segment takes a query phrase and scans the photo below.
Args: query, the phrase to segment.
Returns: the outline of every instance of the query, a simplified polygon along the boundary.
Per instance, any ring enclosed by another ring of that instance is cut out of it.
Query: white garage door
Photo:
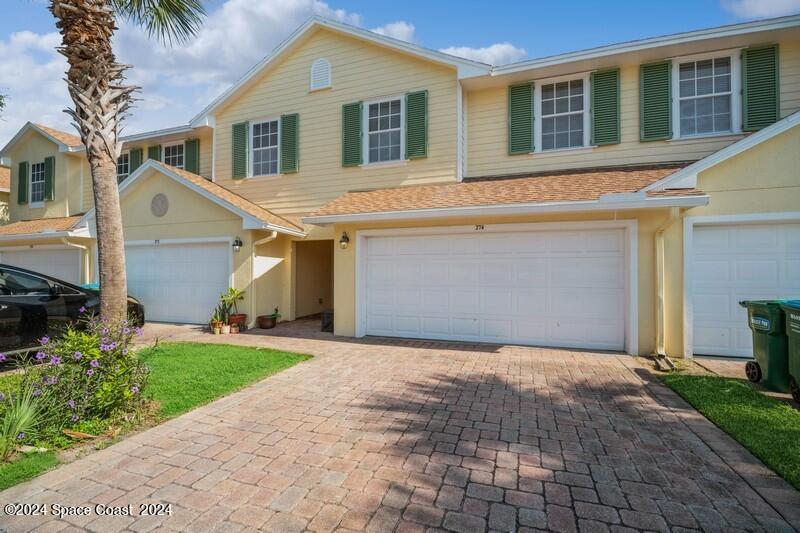
[[[218,303],[220,294],[228,289],[230,282],[230,262],[231,246],[227,243],[195,243],[191,244],[126,245],[126,263],[129,293],[144,303],[146,320],[188,323],[206,323]]]
[[[35,249],[17,250],[0,252],[0,262],[7,264],[24,268],[50,276],[74,284],[81,284],[81,254],[79,250],[72,248],[51,249],[43,248]]]
[[[362,275],[364,333],[371,335],[620,350],[625,346],[626,287],[625,278],[626,267],[625,232],[621,229],[558,231],[471,232],[422,235],[368,236]]]
[[[751,224],[695,227],[692,240],[691,281],[693,325],[693,350],[695,354],[752,357],[752,340],[746,317],[746,311],[738,305],[739,301],[749,299],[800,298],[800,224]]]

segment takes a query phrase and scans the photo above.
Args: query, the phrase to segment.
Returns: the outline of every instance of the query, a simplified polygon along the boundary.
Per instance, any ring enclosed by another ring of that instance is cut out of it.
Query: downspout
[[[82,252],[81,259],[82,257],[82,271],[81,273],[82,283],[86,283],[88,278],[89,268],[89,250],[87,246],[75,243],[69,242],[66,237],[62,237],[60,242],[69,247],[79,248]]]
[[[277,231],[272,231],[269,236],[253,242],[251,249],[251,288],[250,311],[251,320],[247,328],[254,328],[257,319],[256,314],[256,284],[255,269],[256,247],[270,242],[276,239],[278,235]]]
[[[656,339],[655,354],[658,356],[666,356],[665,343],[666,318],[665,313],[665,266],[664,231],[681,215],[682,211],[680,208],[674,207],[670,209],[668,218],[655,231],[655,236],[654,240],[656,263],[655,267],[656,283]]]

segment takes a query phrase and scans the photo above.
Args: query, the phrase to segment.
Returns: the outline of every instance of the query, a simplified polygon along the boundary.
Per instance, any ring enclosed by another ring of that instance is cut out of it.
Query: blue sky
[[[623,0],[555,2],[551,1],[479,1],[407,0],[401,4],[386,1],[334,0],[215,0],[207,2],[209,17],[197,40],[173,50],[149,41],[140,30],[122,24],[114,45],[121,60],[134,65],[130,80],[142,87],[139,103],[126,123],[125,134],[146,131],[185,123],[312,14],[320,14],[432,48],[498,64],[630,40],[800,12],[800,0],[678,0],[647,2]],[[65,63],[53,50],[60,41],[45,0],[3,0],[4,8],[0,23],[0,92],[9,95],[8,108],[0,122],[0,147],[28,120],[70,130],[69,120],[62,110],[70,103],[62,79]]]

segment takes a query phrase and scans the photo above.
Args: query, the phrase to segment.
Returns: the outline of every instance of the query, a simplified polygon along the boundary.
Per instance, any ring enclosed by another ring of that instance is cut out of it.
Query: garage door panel
[[[142,301],[148,320],[173,322],[204,323],[217,304],[220,296],[229,287],[229,260],[230,248],[227,243],[188,243],[184,244],[163,244],[126,247],[126,267],[130,294]]]
[[[623,229],[579,231],[534,231],[436,236],[414,236],[415,252],[397,246],[399,237],[367,237],[365,256],[365,326],[367,334],[407,337],[613,349],[623,349],[625,334],[625,243]]]
[[[800,223],[786,224],[734,224],[722,226],[696,226],[693,232],[691,270],[693,332],[692,337],[694,354],[752,357],[751,332],[747,326],[746,311],[737,304],[741,300],[786,298],[800,296]]]
[[[41,249],[16,250],[0,252],[0,262],[10,265],[28,269],[40,273],[74,284],[81,284],[81,253],[75,248],[65,249],[39,248]]]

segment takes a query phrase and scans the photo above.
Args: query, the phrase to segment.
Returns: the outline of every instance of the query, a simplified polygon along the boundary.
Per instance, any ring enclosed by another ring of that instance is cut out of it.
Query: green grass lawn
[[[152,370],[146,390],[149,395],[160,404],[160,414],[166,418],[183,413],[310,358],[310,356],[276,350],[217,344],[183,343],[161,343],[155,347],[143,349],[139,354]]]
[[[228,394],[310,358],[311,356],[275,350],[219,344],[185,343],[161,343],[156,346],[142,349],[139,354],[151,369],[149,380],[145,393],[159,404],[158,417],[165,418],[176,416]],[[4,489],[34,477],[56,466],[59,462],[55,451],[27,454],[10,463],[0,463],[0,490]],[[7,391],[20,381],[21,375],[0,375],[0,391]]]
[[[800,412],[792,406],[758,392],[746,381],[715,376],[673,373],[663,376],[664,382],[690,403],[699,411],[750,451],[763,462],[796,488],[800,490]]]

